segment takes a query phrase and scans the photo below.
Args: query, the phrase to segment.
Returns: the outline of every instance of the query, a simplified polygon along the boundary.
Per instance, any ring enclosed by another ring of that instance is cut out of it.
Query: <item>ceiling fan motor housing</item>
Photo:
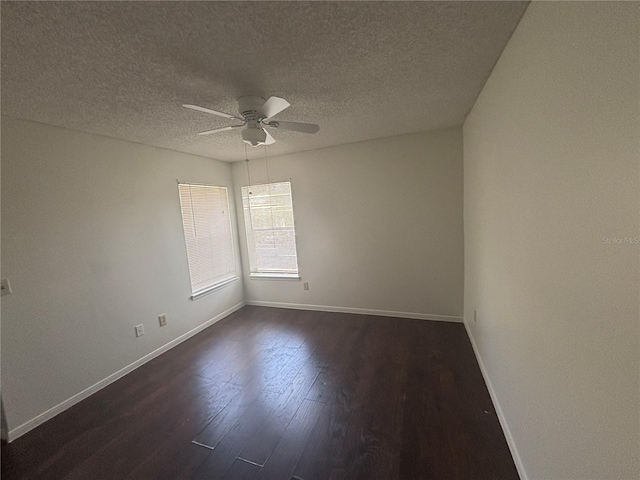
[[[240,114],[243,118],[249,122],[257,120],[257,110],[265,103],[265,99],[261,97],[257,96],[243,96],[238,99],[238,109]]]
[[[257,96],[243,96],[238,99],[238,108],[240,115],[244,118],[247,123],[247,127],[241,131],[243,141],[253,146],[256,146],[264,144],[266,140],[266,132],[263,131],[260,125],[260,119],[258,118],[257,111],[265,102],[264,98]]]

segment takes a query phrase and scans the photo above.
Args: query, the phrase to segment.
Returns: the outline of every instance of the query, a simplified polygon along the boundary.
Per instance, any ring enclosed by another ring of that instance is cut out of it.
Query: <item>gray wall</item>
[[[532,479],[627,479],[640,477],[640,389],[640,283],[639,86],[639,4],[635,2],[532,2],[464,125],[465,321],[472,336],[511,437],[522,475]]]
[[[61,402],[68,402],[72,397],[243,301],[242,280],[191,302],[191,292],[176,180],[231,186],[231,167],[227,163],[4,117],[2,121],[2,278],[9,278],[13,293],[2,298],[2,394],[9,430],[18,435],[59,410]],[[143,323],[147,334],[136,339],[134,325]],[[167,313],[168,326],[160,328],[157,315]]]
[[[248,266],[244,265],[246,297],[249,302],[346,311],[367,311],[420,318],[443,318],[461,321],[463,302],[462,142],[461,127],[392,137],[283,156],[268,159],[270,182],[291,179],[301,282],[277,280],[248,279]],[[251,149],[250,171],[252,183],[267,183],[267,170],[263,149]],[[244,161],[233,165],[237,211],[242,209],[240,186],[247,185],[247,167]],[[244,259],[246,250],[244,221],[240,219],[240,242]],[[309,291],[303,291],[303,282],[309,282]]]

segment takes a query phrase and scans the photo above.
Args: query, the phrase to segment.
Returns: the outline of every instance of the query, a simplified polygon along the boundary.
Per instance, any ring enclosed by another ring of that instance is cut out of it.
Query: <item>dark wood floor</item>
[[[332,479],[515,479],[519,478],[464,328],[461,324],[332,313],[246,307],[143,366],[8,445],[1,446],[2,478],[111,479],[177,478],[307,480]]]

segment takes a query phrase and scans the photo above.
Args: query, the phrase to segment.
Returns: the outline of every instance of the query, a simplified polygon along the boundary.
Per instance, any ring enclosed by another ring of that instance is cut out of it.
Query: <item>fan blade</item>
[[[289,102],[281,98],[272,96],[258,109],[257,113],[258,117],[263,119],[267,119],[274,116],[290,106]]]
[[[275,143],[275,140],[272,136],[268,131],[264,130],[264,131],[266,134],[266,138],[264,142],[264,145],[270,145],[274,143]]]
[[[224,127],[211,130],[207,131],[199,132],[198,135],[207,135],[215,133],[222,132],[230,130],[234,128],[233,126],[226,126],[228,127]]]
[[[312,134],[318,132],[320,128],[318,124],[313,124],[294,122],[278,121],[274,121],[267,124],[267,126],[293,131]]]
[[[186,104],[182,104],[183,107],[202,112],[219,116],[226,118],[233,119],[244,120],[242,119],[237,117],[223,112],[220,112],[206,108],[195,105]]]

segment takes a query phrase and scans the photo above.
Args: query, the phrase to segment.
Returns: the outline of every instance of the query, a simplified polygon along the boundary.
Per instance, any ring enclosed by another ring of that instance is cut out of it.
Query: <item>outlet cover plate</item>
[[[140,337],[140,336],[144,335],[144,325],[142,324],[135,326],[136,337]]]
[[[160,327],[168,325],[167,324],[167,316],[166,314],[160,314],[158,318]]]

